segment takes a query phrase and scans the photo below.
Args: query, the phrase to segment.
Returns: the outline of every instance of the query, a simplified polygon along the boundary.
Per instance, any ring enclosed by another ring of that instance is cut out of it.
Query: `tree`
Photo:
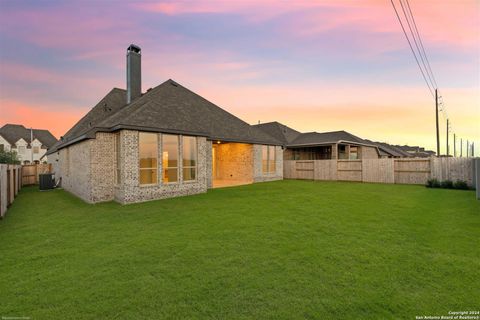
[[[4,151],[0,151],[0,163],[7,164],[20,164],[20,162],[18,158],[17,153],[16,151],[6,151],[2,150]]]

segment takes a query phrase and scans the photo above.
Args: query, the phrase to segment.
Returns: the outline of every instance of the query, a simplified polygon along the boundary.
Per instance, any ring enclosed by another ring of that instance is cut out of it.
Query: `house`
[[[255,127],[250,125],[172,80],[168,80],[144,93],[141,92],[141,49],[134,44],[127,48],[127,90],[114,88],[65,134],[48,152],[56,179],[60,179],[63,188],[90,203],[114,200],[123,204],[201,193],[206,192],[208,188],[283,179],[283,151],[281,142]]]
[[[26,129],[23,125],[13,124],[6,124],[0,128],[0,151],[16,151],[18,158],[22,164],[34,163],[38,163],[41,161],[47,161],[47,159],[43,158],[46,153],[48,148],[52,147],[58,140],[47,130],[39,129]]]
[[[345,131],[337,131],[320,133],[316,132],[301,133],[285,125],[278,122],[270,122],[253,126],[281,141],[285,149],[284,154],[284,160],[313,160],[336,159],[365,159],[380,158],[386,154],[375,144]]]
[[[377,142],[361,138],[345,131],[319,132],[312,132],[302,133],[285,125],[278,122],[267,122],[269,123],[258,124],[254,126],[280,141],[285,149],[284,154],[284,160],[313,160],[336,159],[349,159],[353,160],[358,159],[395,158],[424,157],[429,157],[436,154],[435,152],[426,150],[422,147],[398,146],[392,145],[382,142]]]

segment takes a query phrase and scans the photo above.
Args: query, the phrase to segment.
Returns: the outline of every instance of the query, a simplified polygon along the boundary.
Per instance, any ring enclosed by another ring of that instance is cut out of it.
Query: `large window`
[[[121,156],[120,149],[120,133],[117,133],[115,136],[115,153],[116,161],[115,166],[116,164],[115,176],[115,180],[116,184],[120,184],[121,182],[121,159],[120,154]]]
[[[140,185],[151,184],[157,184],[157,170],[158,148],[158,135],[154,133],[149,133],[139,132],[139,149]]]
[[[262,170],[264,174],[269,173],[275,173],[276,169],[276,163],[275,146],[262,146]]]
[[[4,150],[4,144],[0,144],[0,152],[3,152]]]
[[[21,154],[25,154],[26,150],[26,147],[24,146],[19,146],[18,149],[18,153]]]
[[[179,148],[179,137],[175,135],[168,135],[164,134],[162,143],[163,147],[162,154],[163,178],[163,182],[167,183],[178,182],[178,170]]]
[[[191,181],[196,180],[197,162],[197,141],[196,137],[192,137],[184,136],[183,139],[183,163],[182,161],[183,167],[183,181]]]
[[[33,146],[33,152],[34,154],[38,154],[39,152],[39,146]]]

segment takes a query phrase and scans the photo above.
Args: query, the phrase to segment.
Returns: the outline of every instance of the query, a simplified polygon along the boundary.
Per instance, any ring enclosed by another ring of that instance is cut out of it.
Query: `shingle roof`
[[[371,143],[369,143],[365,140],[358,137],[347,132],[342,130],[343,131],[337,131],[320,133],[316,132],[302,133],[295,139],[288,144],[289,147],[301,146],[312,145],[319,145],[332,143],[345,142],[349,142],[367,145],[371,145],[376,146]]]
[[[271,122],[259,124],[253,126],[263,131],[276,139],[280,141],[285,145],[289,144],[292,141],[298,137],[301,133],[285,125],[275,121],[276,122]]]
[[[388,155],[395,157],[408,157],[411,156],[407,153],[401,150],[400,150],[394,146],[387,144],[388,143],[369,141],[371,140],[365,140],[367,141],[378,146],[379,150],[382,151]]]
[[[18,140],[23,139],[30,144],[31,142],[31,129],[26,129],[23,125],[13,124],[7,124],[0,128],[0,135],[6,139],[11,145],[15,145]],[[44,147],[49,148],[55,144],[57,140],[48,130],[40,129],[32,129],[33,133],[33,139],[37,139],[41,142]]]
[[[204,136],[212,140],[279,145],[281,142],[260,130],[252,126],[198,95],[170,79],[150,90],[126,106],[125,90],[114,89],[106,96],[83,118],[65,135],[63,141],[59,142],[49,153],[53,152],[63,147],[81,140],[94,137],[96,131],[115,131],[121,129],[128,129]]]

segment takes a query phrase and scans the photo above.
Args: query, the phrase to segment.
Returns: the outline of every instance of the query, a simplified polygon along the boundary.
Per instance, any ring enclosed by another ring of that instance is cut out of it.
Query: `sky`
[[[114,87],[125,88],[126,50],[130,42],[142,47],[142,86],[144,91],[171,78],[249,123],[278,121],[303,132],[345,130],[363,138],[397,144],[420,145],[435,150],[435,102],[422,77],[389,0],[363,1],[322,0],[274,1],[270,0],[214,1],[46,1],[0,0],[0,126],[6,123],[18,123],[29,127],[49,129],[58,139]],[[478,156],[480,149],[480,1],[410,0],[411,7],[452,126],[452,132],[465,140],[476,140]],[[445,152],[446,125],[443,113],[440,117],[441,153]]]

